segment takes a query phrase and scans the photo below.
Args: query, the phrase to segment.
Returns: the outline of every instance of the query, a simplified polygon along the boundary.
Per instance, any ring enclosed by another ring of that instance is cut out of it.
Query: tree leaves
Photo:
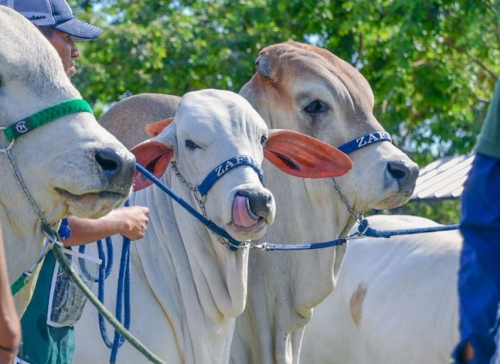
[[[168,1],[146,0],[74,0],[73,4],[79,15],[106,29],[102,36],[80,46],[82,55],[74,81],[85,97],[100,110],[123,97],[136,93],[155,92],[182,95],[186,92],[203,88],[228,89],[237,92],[253,76],[255,59],[262,47],[290,39],[317,44],[324,47],[356,66],[369,81],[374,91],[376,116],[393,136],[396,144],[408,153],[422,166],[439,157],[471,152],[491,98],[496,79],[500,74],[500,54],[499,3],[491,0],[438,0],[418,1],[396,0],[297,0],[281,1],[259,0],[188,0]]]

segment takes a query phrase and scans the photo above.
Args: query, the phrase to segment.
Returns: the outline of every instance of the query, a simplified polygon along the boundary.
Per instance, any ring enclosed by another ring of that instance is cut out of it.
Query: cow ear
[[[131,152],[135,155],[137,163],[141,165],[158,178],[162,176],[166,170],[173,154],[173,148],[166,145],[160,142],[151,140],[146,140],[131,149]],[[136,171],[134,177],[134,191],[138,191],[152,184],[152,181],[143,176],[140,172]]]
[[[348,156],[334,147],[316,139],[300,133],[288,130],[276,130],[269,130],[269,136],[264,148],[264,156],[273,164],[285,173],[295,176],[305,178],[325,178],[341,176],[349,171],[352,167],[352,162]]]
[[[155,137],[159,135],[163,130],[165,128],[173,122],[173,118],[167,118],[169,119],[164,119],[145,126],[145,130],[150,137]]]

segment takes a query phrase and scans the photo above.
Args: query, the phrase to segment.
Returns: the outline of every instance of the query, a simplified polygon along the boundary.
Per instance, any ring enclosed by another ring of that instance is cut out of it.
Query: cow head
[[[11,151],[28,188],[51,222],[55,222],[70,214],[88,217],[100,217],[125,200],[131,190],[134,165],[134,157],[110,134],[100,127],[91,113],[81,112],[62,117],[30,132],[15,140]],[[81,97],[64,73],[60,59],[55,50],[34,26],[23,17],[10,9],[2,7],[1,13],[2,19],[0,63],[0,125],[4,127],[62,101]],[[13,192],[17,187],[14,183],[9,189]],[[2,157],[1,165],[6,166],[6,159]],[[11,175],[7,168],[3,175]],[[2,134],[3,146],[7,143]],[[19,196],[16,190],[14,195]]]
[[[16,167],[31,195],[50,224],[56,223],[64,217],[70,215],[89,217],[100,217],[124,201],[131,191],[135,158],[113,136],[100,127],[90,112],[78,112],[58,118],[15,139],[9,150]],[[55,50],[40,32],[25,18],[13,10],[0,5],[0,125],[3,129],[55,104],[71,99],[82,99],[65,74],[61,61]],[[9,261],[9,277],[12,282],[35,261],[43,237],[37,215],[28,202],[12,171],[5,152],[0,153],[0,218],[3,226],[7,257]],[[1,131],[0,149],[7,148],[10,143]],[[33,246],[27,247],[27,242]]]
[[[288,42],[267,47],[261,51],[256,62],[257,74],[239,91],[265,119],[271,128],[281,128],[299,131],[337,147],[349,141],[357,139],[371,133],[384,130],[373,114],[374,99],[370,86],[364,77],[350,65],[326,50],[315,46],[293,42]],[[379,209],[394,208],[408,201],[412,194],[418,174],[418,167],[403,153],[389,142],[382,142],[368,147],[350,154],[354,167],[351,172],[338,180],[355,209],[359,212],[374,208]]]
[[[171,161],[175,161],[179,174],[191,187],[198,186],[199,199],[206,199],[206,216],[225,229],[237,240],[247,240],[262,237],[266,227],[274,221],[275,208],[274,199],[271,193],[263,187],[260,165],[264,156],[275,166],[285,173],[298,177],[309,178],[319,178],[342,175],[351,168],[351,162],[347,156],[327,144],[296,132],[283,130],[268,130],[263,120],[244,98],[230,92],[211,90],[206,90],[186,94],[183,98],[175,117],[175,123],[170,119],[161,121],[147,127],[147,131],[153,138],[131,149],[139,162],[158,177],[162,176]],[[139,190],[153,183],[136,172],[135,183],[135,190]],[[206,177],[210,175],[215,176],[215,183],[207,187]]]

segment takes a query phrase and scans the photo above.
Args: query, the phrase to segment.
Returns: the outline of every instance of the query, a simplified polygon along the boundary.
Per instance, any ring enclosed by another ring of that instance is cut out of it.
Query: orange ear
[[[166,170],[173,154],[173,149],[162,143],[155,141],[147,140],[139,144],[131,149],[132,153],[136,156],[137,163],[144,167],[159,179],[162,176]],[[152,184],[152,181],[143,176],[140,172],[136,171],[134,178],[134,191],[138,191]]]
[[[348,156],[334,147],[316,139],[300,133],[288,130],[270,130],[269,137],[264,147],[264,156],[273,164],[285,173],[295,176],[305,178],[324,178],[341,176],[349,171],[352,167],[352,162]]]
[[[164,119],[145,126],[145,130],[150,137],[155,137],[159,135],[163,130],[165,128],[173,122],[173,118],[167,118],[169,119]]]

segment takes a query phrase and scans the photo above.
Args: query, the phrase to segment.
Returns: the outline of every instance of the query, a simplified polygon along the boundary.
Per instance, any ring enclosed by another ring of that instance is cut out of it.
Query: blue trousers
[[[475,357],[471,364],[489,364],[495,350],[495,333],[493,329],[495,325],[500,297],[500,159],[477,153],[465,184],[461,202],[462,206],[462,214],[460,228],[464,241],[460,262],[458,286],[460,305],[460,330],[461,340],[454,351],[453,355],[457,363],[462,363],[457,359],[466,341],[470,342],[474,349]]]

